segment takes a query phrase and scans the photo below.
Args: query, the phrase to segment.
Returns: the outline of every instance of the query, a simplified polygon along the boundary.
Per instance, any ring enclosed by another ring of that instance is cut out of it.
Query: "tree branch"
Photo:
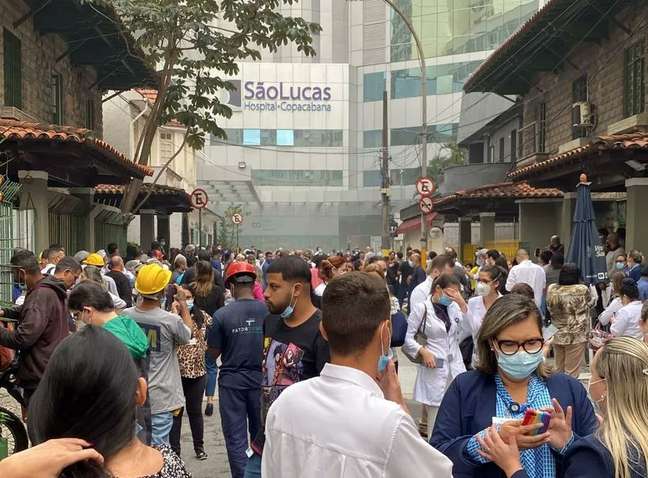
[[[163,173],[184,148],[186,144],[189,133],[189,129],[187,129],[184,135],[182,143],[178,149],[163,166],[160,170],[152,183],[148,183],[153,186],[157,183]],[[153,188],[146,194],[146,195],[143,199],[132,211],[136,211],[143,206],[153,192]]]

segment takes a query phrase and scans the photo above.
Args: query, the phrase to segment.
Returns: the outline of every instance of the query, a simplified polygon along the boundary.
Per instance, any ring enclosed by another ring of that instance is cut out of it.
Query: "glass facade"
[[[224,143],[236,145],[281,146],[316,147],[343,147],[343,130],[324,130],[316,129],[304,130],[282,129],[263,129],[248,128],[244,129],[224,129],[227,135],[227,141],[211,136],[211,146],[221,145]]]
[[[378,72],[376,73],[368,73],[363,76],[363,98],[364,102],[378,101],[382,101],[383,96],[383,92],[386,86],[385,83],[385,72]]]
[[[252,179],[256,186],[285,186],[289,187],[302,186],[313,186],[320,187],[324,186],[339,187],[343,186],[343,172],[340,170],[269,170],[253,169],[251,173]]]
[[[410,18],[421,41],[426,58],[482,51],[488,51],[495,48],[537,11],[539,2],[535,0],[479,0],[459,1],[437,0],[396,0],[403,13]],[[417,59],[417,51],[410,33],[405,24],[399,16],[391,13],[391,62]]]
[[[427,143],[448,143],[456,141],[458,126],[458,123],[429,125],[427,126]],[[407,127],[403,128],[394,128],[390,130],[390,145],[394,146],[415,145],[420,143],[420,127]],[[381,130],[368,130],[363,132],[363,148],[380,148],[382,145],[382,134]]]

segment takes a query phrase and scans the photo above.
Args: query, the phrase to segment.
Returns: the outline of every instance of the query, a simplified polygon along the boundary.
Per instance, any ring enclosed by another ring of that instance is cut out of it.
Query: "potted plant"
[[[2,436],[2,427],[4,423],[8,420],[8,417],[0,410],[0,460],[8,457],[9,450],[8,449],[8,439]]]

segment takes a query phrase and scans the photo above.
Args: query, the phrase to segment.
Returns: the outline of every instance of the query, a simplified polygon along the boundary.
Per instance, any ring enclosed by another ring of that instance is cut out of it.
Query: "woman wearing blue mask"
[[[414,389],[413,399],[423,405],[428,414],[428,437],[430,436],[445,390],[455,377],[466,371],[459,346],[465,314],[469,311],[460,291],[460,283],[453,274],[443,274],[433,281],[430,297],[423,303],[415,305],[408,318],[408,328],[403,349],[409,357],[420,357]],[[427,338],[424,345],[420,345],[414,337],[421,330]]]
[[[551,373],[544,364],[541,316],[533,300],[518,294],[511,294],[498,299],[488,310],[478,337],[480,356],[478,369],[461,375],[450,386],[441,405],[433,435],[430,443],[454,462],[454,477],[506,478],[551,478],[563,476],[563,459],[576,439],[593,433],[597,426],[597,420],[585,389],[578,380],[561,373]],[[536,425],[522,426],[522,419],[528,409],[549,411],[552,416],[546,433],[537,433],[540,427]],[[511,449],[519,449],[516,459],[496,464],[497,458],[489,447],[495,443],[508,443]]]

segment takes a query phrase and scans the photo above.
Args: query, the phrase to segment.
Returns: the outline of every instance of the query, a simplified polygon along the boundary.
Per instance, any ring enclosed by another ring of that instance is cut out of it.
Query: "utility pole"
[[[382,137],[382,152],[381,165],[382,185],[381,189],[382,209],[382,249],[390,249],[390,208],[389,199],[390,184],[389,161],[388,135],[389,131],[388,126],[388,102],[386,88],[383,93],[383,114]]]

